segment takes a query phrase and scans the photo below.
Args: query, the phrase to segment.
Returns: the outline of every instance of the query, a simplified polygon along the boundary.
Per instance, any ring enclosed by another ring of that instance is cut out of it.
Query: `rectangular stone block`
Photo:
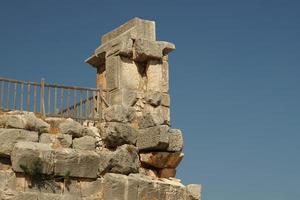
[[[42,164],[41,165],[41,173],[46,174],[52,174],[54,170],[54,152],[49,144],[45,144],[32,142],[18,142],[14,147],[11,155],[12,165],[14,171],[19,172],[23,172],[23,170],[20,166],[24,166],[30,170],[31,169],[38,163]]]
[[[11,153],[15,144],[20,141],[26,141],[37,142],[38,140],[38,133],[36,132],[19,129],[6,129],[0,128],[0,156],[5,157],[9,157]]]
[[[143,20],[139,18],[134,18],[110,32],[102,36],[101,42],[103,44],[117,37],[119,37],[130,32],[132,36],[132,39],[141,38],[147,39],[150,40],[155,41],[156,37],[155,32],[155,22],[153,21]]]
[[[180,152],[173,152],[175,153],[169,152],[152,152],[148,153],[142,153],[140,154],[140,158],[141,162],[149,166],[150,166],[161,169],[164,168],[173,168],[175,169],[179,164],[183,158],[184,154]]]
[[[137,138],[137,146],[139,150],[143,151],[148,150],[146,151],[153,150],[165,150],[168,148],[169,142],[169,132],[168,134],[169,127],[165,125],[161,125],[157,126],[139,130],[141,131]]]
[[[70,176],[74,177],[95,178],[97,177],[99,161],[100,161],[99,155],[96,152],[92,151],[85,150],[63,149],[57,149],[55,152],[55,159],[54,174],[56,175],[63,176],[67,174],[68,173],[70,173]]]
[[[162,62],[158,60],[149,60],[147,66],[146,70],[147,82],[147,90],[149,90],[161,92],[162,90]]]
[[[141,79],[142,79],[141,75],[139,72],[138,66],[133,61],[128,58],[124,57],[121,57],[121,61],[120,74],[120,79],[121,85],[120,83],[120,88],[128,89],[137,90],[140,88]]]
[[[138,93],[140,93],[136,90],[126,89],[117,89],[115,90],[110,92],[109,95],[109,103],[112,105],[119,105],[128,106],[132,106],[137,102],[138,98]]]
[[[119,88],[120,84],[119,85],[120,77],[120,68],[122,63],[121,62],[121,58],[118,56],[111,56],[106,58],[106,78],[107,90],[110,91]]]
[[[181,130],[177,129],[169,129],[169,145],[167,151],[176,152],[177,150],[177,152],[182,150],[183,148],[183,138]]]
[[[164,56],[162,60],[162,92],[167,93],[169,92],[169,66],[167,58],[167,56]]]
[[[106,173],[104,177],[103,186],[103,200],[123,200],[127,199],[130,200],[135,200],[139,199],[137,196],[138,187],[138,183],[134,178],[123,175],[110,173]]]

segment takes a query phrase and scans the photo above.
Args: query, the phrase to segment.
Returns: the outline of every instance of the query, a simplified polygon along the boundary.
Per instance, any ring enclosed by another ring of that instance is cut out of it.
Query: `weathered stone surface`
[[[37,132],[41,133],[45,133],[49,132],[50,126],[50,125],[41,119],[36,117],[34,113],[29,112],[25,112],[23,116],[25,120],[26,125],[26,129],[31,130],[37,131]]]
[[[84,133],[84,128],[81,124],[77,122],[70,118],[60,123],[59,126],[60,133],[64,134],[68,134],[72,136],[73,138],[82,137]]]
[[[177,151],[181,151],[183,148],[183,137],[181,131],[182,130],[176,129],[169,129],[169,145],[167,149],[167,151],[172,151],[176,152]]]
[[[3,124],[4,122],[4,127],[13,128],[21,129],[25,129],[26,125],[26,123],[24,119],[21,115],[18,114],[14,115],[8,114],[10,115],[1,115],[2,120],[1,120]]]
[[[87,150],[95,150],[96,144],[96,139],[93,137],[89,136],[85,136],[80,138],[75,138],[73,141],[73,147],[74,149]]]
[[[137,195],[138,183],[134,178],[127,176],[118,174],[108,173],[104,175],[103,186],[103,200],[114,200],[112,199],[119,200],[126,200],[124,199],[133,200],[137,200],[139,199]]]
[[[80,181],[80,185],[81,195],[83,198],[90,198],[101,199],[102,195],[103,185],[103,179],[97,178],[99,179],[93,180]]]
[[[139,61],[145,61],[151,59],[161,59],[163,55],[162,53],[162,49],[159,43],[152,41],[141,39],[137,39],[134,43],[134,49],[135,49],[134,53],[136,53],[133,55],[134,60]]]
[[[179,152],[173,152],[175,153],[167,152],[152,152],[150,153],[141,153],[140,155],[140,159],[142,163],[153,167],[162,169],[163,168],[174,168],[174,169],[178,166],[184,155],[183,153]]]
[[[2,190],[13,189],[15,186],[16,178],[15,173],[11,170],[0,170],[0,190]]]
[[[135,115],[134,111],[135,112],[134,108],[120,105],[114,105],[107,108],[103,111],[105,120],[108,122],[121,122],[125,123],[130,122],[134,119]]]
[[[105,63],[106,69],[106,82],[107,90],[110,91],[119,88],[120,72],[121,60],[119,56],[111,56],[107,58],[106,59]]]
[[[170,107],[170,95],[165,93],[162,93],[161,101],[161,105],[163,106]]]
[[[11,190],[3,190],[5,191],[0,191],[0,199],[3,200],[38,200],[38,195],[37,193],[29,192],[22,192]]]
[[[3,127],[11,128],[24,129],[40,132],[40,133],[49,131],[50,125],[41,119],[36,117],[34,113],[29,112],[25,112],[14,111],[10,112],[9,112],[0,116],[0,126]]]
[[[58,148],[60,147],[65,148],[69,148],[72,144],[72,137],[71,135],[63,134],[56,134],[43,133],[40,137],[39,142],[42,143],[50,144],[53,148]]]
[[[99,160],[100,158],[98,169],[98,171],[100,175],[104,175],[106,173],[110,170],[112,157],[114,156],[114,151],[104,148],[100,151],[96,153],[100,154],[99,155]]]
[[[160,125],[162,126],[157,126],[144,129],[140,130],[140,133],[137,138],[137,145],[138,149],[143,151],[156,150],[165,150],[168,148],[169,142],[169,132],[168,134],[169,127],[165,125]]]
[[[103,134],[102,135],[103,140],[107,147],[111,148],[125,144],[135,144],[137,139],[138,131],[131,127],[130,125],[121,123],[113,122],[109,122]]]
[[[126,175],[130,173],[137,173],[140,165],[138,153],[136,152],[138,152],[136,147],[132,145],[126,145],[126,144],[117,148],[117,150],[116,150],[111,158],[110,163],[110,172],[115,173],[125,174]]]
[[[20,141],[28,141],[37,142],[38,140],[38,133],[36,132],[18,129],[4,129],[0,128],[0,156],[4,156],[6,157],[10,156],[12,150],[15,144]]]
[[[113,39],[129,32],[132,32],[132,39],[141,38],[146,39],[151,41],[155,41],[156,37],[155,32],[155,22],[153,21],[145,20],[138,18],[133,18],[133,19],[129,21],[110,32],[103,35],[101,40],[103,45],[104,44]]]
[[[151,112],[150,113],[146,113],[142,116],[138,118],[138,124],[140,129],[144,129],[147,128],[152,127],[163,124],[164,121],[162,117],[162,114]]]
[[[176,169],[172,168],[164,168],[160,170],[159,171],[158,176],[161,178],[166,178],[175,177],[176,175]]]
[[[108,100],[111,105],[122,105],[126,107],[134,106],[138,100],[139,99],[138,97],[139,93],[138,90],[127,89],[121,88],[123,89],[117,89],[110,92],[108,96]]]
[[[54,169],[55,175],[63,176],[69,172],[71,177],[97,178],[98,167],[100,159],[98,154],[93,151],[84,150],[66,149],[57,149],[55,152],[55,164]]]
[[[181,200],[185,200],[186,195],[185,188],[182,184],[172,181],[165,179],[161,180],[163,181],[157,180],[152,180],[146,177],[142,176],[138,174],[132,174],[128,177],[132,177],[134,182],[134,180],[138,182],[138,192],[137,190],[138,195],[137,199],[145,199],[174,200],[172,199]]]
[[[162,62],[157,60],[149,60],[147,66],[147,70],[146,72],[148,80],[147,83],[147,90],[149,90],[161,92],[162,90]]]
[[[187,200],[201,200],[201,192],[202,188],[201,185],[195,184],[190,184],[186,186],[187,196]]]
[[[168,57],[167,55],[163,57],[162,62],[163,62],[162,65],[162,92],[164,93],[168,93],[169,91],[169,70]]]
[[[150,104],[154,106],[156,106],[160,105],[162,100],[162,96],[161,92],[155,91],[148,91],[146,95],[146,101]]]
[[[138,66],[131,60],[130,59],[125,57],[121,57],[122,67],[121,65],[120,72],[120,88],[122,88],[134,90],[138,90],[140,85],[141,78],[142,78],[139,72]]]
[[[54,163],[54,153],[52,149],[49,144],[45,144],[32,142],[18,142],[14,147],[12,152],[11,155],[12,166],[14,171],[19,172],[23,172],[23,170],[20,165],[25,166],[30,169],[35,162],[36,162],[38,158],[41,162],[42,171],[41,172],[45,174],[51,174],[53,173]]]

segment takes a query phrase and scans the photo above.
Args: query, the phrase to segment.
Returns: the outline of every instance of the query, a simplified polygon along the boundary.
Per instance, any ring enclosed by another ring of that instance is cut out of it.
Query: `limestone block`
[[[142,129],[141,128],[140,133],[137,138],[137,145],[138,149],[142,151],[157,150],[165,150],[168,148],[169,142],[169,132],[168,134],[169,127],[165,125],[159,125],[161,126],[149,127],[151,128]]]
[[[161,105],[166,107],[170,107],[170,95],[166,93],[162,93],[161,101]]]
[[[161,109],[162,117],[164,122],[162,123],[169,125],[170,125],[170,108],[168,107],[162,106],[157,109]]]
[[[109,107],[105,109],[104,109],[103,113],[104,115],[104,119],[108,122],[121,122],[125,123],[130,122],[134,119],[135,115],[135,111],[134,108],[120,105],[114,105]]]
[[[121,57],[120,77],[120,88],[130,89],[134,90],[138,90],[140,86],[141,78],[138,67],[133,61],[128,58],[124,57]]]
[[[146,99],[147,103],[151,104],[151,105],[156,107],[156,106],[160,105],[162,100],[162,96],[161,92],[155,91],[147,91],[145,99]]]
[[[138,118],[138,124],[140,129],[144,129],[147,128],[152,127],[163,124],[164,121],[162,117],[162,114],[158,114],[151,112],[152,113],[147,113],[142,116]]]
[[[88,136],[84,136],[80,138],[75,138],[73,141],[73,147],[74,149],[87,150],[95,150],[96,144],[96,139],[94,137]]]
[[[109,101],[111,105],[117,105],[130,106],[134,106],[138,100],[138,92],[137,90],[125,89],[117,89],[115,90],[110,92],[109,95]]]
[[[169,92],[169,65],[167,60],[167,56],[165,56],[164,58],[163,56],[162,67],[162,92],[167,93]]]
[[[31,130],[37,131],[37,132],[41,133],[45,133],[49,132],[50,126],[50,125],[41,119],[36,117],[34,113],[29,112],[25,112],[23,116],[26,123],[26,129]]]
[[[169,152],[151,152],[149,153],[141,153],[140,155],[140,159],[142,163],[153,167],[162,169],[163,168],[173,168],[175,169],[179,164],[183,158],[184,154],[180,152],[173,152],[175,153]]]
[[[147,90],[157,91],[161,92],[162,90],[162,62],[158,60],[149,60],[147,64],[147,66],[146,75],[148,80],[147,83]]]
[[[121,58],[118,56],[111,56],[106,58],[106,65],[105,63],[106,69],[106,78],[107,90],[110,91],[119,88],[120,74],[120,68],[122,64]]]
[[[93,180],[80,181],[81,196],[84,198],[91,197],[89,198],[93,197],[96,198],[101,199],[102,195],[103,185],[103,179],[97,178],[99,179]]]
[[[164,124],[168,124],[166,119],[167,117],[164,112],[163,107],[164,106],[160,106],[154,107],[148,104],[145,104],[143,111],[143,115],[148,117],[145,118],[148,120],[152,119],[155,124],[158,125]]]
[[[52,149],[49,144],[45,144],[32,142],[18,142],[14,147],[12,152],[11,155],[12,166],[15,172],[23,172],[21,165],[25,166],[30,169],[35,162],[36,162],[38,158],[41,162],[41,166],[42,170],[41,173],[46,174],[51,174],[53,173],[54,165],[54,153]]]
[[[139,199],[137,195],[138,187],[138,183],[134,178],[127,176],[118,174],[108,173],[104,175],[103,186],[103,200],[123,200],[128,199],[133,200],[137,200]]]
[[[6,170],[4,171],[0,170],[0,191],[2,190],[13,189],[15,187],[16,183],[16,177],[15,173],[11,170]]]
[[[29,200],[38,200],[38,195],[37,193],[29,192],[22,192],[11,190],[6,190],[4,191],[0,191],[0,199],[3,200],[26,200],[24,199]]]
[[[169,145],[167,149],[167,151],[171,151],[172,153],[172,151],[176,152],[177,151],[181,151],[183,148],[183,138],[181,130],[177,129],[169,129]]]
[[[36,132],[18,129],[4,129],[0,128],[0,156],[9,157],[14,146],[17,142],[22,141],[26,141],[37,142],[38,140],[38,133]]]
[[[21,115],[2,115],[1,117],[5,118],[2,120],[5,121],[5,127],[11,128],[24,129],[25,129],[26,125],[26,123],[24,119]]]
[[[137,39],[134,43],[134,53],[133,57],[135,61],[139,61],[142,62],[151,59],[161,59],[163,55],[162,52],[161,46],[156,42],[142,39]]]
[[[100,175],[103,175],[110,170],[111,162],[112,158],[114,155],[114,151],[110,150],[106,148],[102,148],[104,149],[100,149],[102,150],[97,152],[99,155],[99,160],[100,158],[99,164],[98,171]]]
[[[139,18],[133,18],[133,19],[129,21],[117,28],[110,32],[103,35],[101,40],[102,44],[104,44],[113,39],[121,36],[129,32],[133,33],[131,35],[132,39],[143,38],[151,41],[155,41],[156,38],[155,33],[155,22],[153,21],[144,20]]]
[[[107,147],[111,148],[125,144],[135,144],[137,138],[138,132],[137,130],[133,128],[128,124],[113,122],[109,122],[103,134],[102,135],[103,140]]]
[[[68,119],[64,121],[59,124],[59,129],[60,133],[65,134],[71,135],[74,138],[80,137],[84,136],[84,128],[81,124],[77,122],[72,119],[68,118]]]
[[[84,150],[66,149],[58,149],[56,150],[55,151],[55,164],[54,169],[55,175],[63,176],[67,173],[69,172],[72,177],[97,178],[98,167],[100,159],[98,154],[93,151]]]
[[[128,145],[126,144],[117,148],[117,150],[116,150],[111,158],[110,163],[110,168],[109,172],[123,174],[127,175],[131,173],[138,173],[138,169],[140,165],[138,153],[137,154],[138,151],[136,147],[132,145]]]
[[[172,168],[164,168],[160,170],[159,171],[158,176],[161,178],[166,178],[175,177],[176,175],[176,169]]]
[[[186,186],[187,196],[187,200],[201,200],[201,192],[202,188],[201,185],[195,184],[190,184]]]
[[[56,134],[42,133],[39,140],[40,143],[44,143],[49,144],[54,148],[62,147],[63,148],[69,148],[72,144],[72,137],[71,135],[63,134]]]

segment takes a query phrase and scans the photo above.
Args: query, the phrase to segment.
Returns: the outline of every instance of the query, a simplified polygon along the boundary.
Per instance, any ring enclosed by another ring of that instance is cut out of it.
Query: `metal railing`
[[[40,83],[36,82],[17,80],[9,79],[0,77],[0,109],[4,111],[18,110],[23,111],[30,111],[35,113],[39,113],[44,116],[59,117],[69,117],[78,120],[101,120],[102,104],[109,105],[101,95],[101,90],[96,88],[91,88],[51,84],[45,83],[43,78]]]

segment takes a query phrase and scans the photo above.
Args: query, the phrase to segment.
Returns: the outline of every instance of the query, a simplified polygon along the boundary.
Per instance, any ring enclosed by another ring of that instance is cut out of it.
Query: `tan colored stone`
[[[142,163],[156,168],[176,168],[179,164],[183,158],[184,154],[180,152],[173,152],[175,153],[167,152],[152,152],[150,153],[140,153],[140,159]]]
[[[121,61],[122,63],[120,69],[120,88],[130,89],[137,90],[139,89],[141,76],[138,70],[138,66],[131,60],[125,57],[121,57]]]
[[[162,62],[158,60],[149,60],[147,66],[147,70],[146,72],[148,81],[147,82],[147,90],[157,91],[161,92],[162,90]]]
[[[176,175],[176,169],[172,168],[164,168],[158,171],[160,172],[158,173],[160,178],[166,178],[175,177]]]

